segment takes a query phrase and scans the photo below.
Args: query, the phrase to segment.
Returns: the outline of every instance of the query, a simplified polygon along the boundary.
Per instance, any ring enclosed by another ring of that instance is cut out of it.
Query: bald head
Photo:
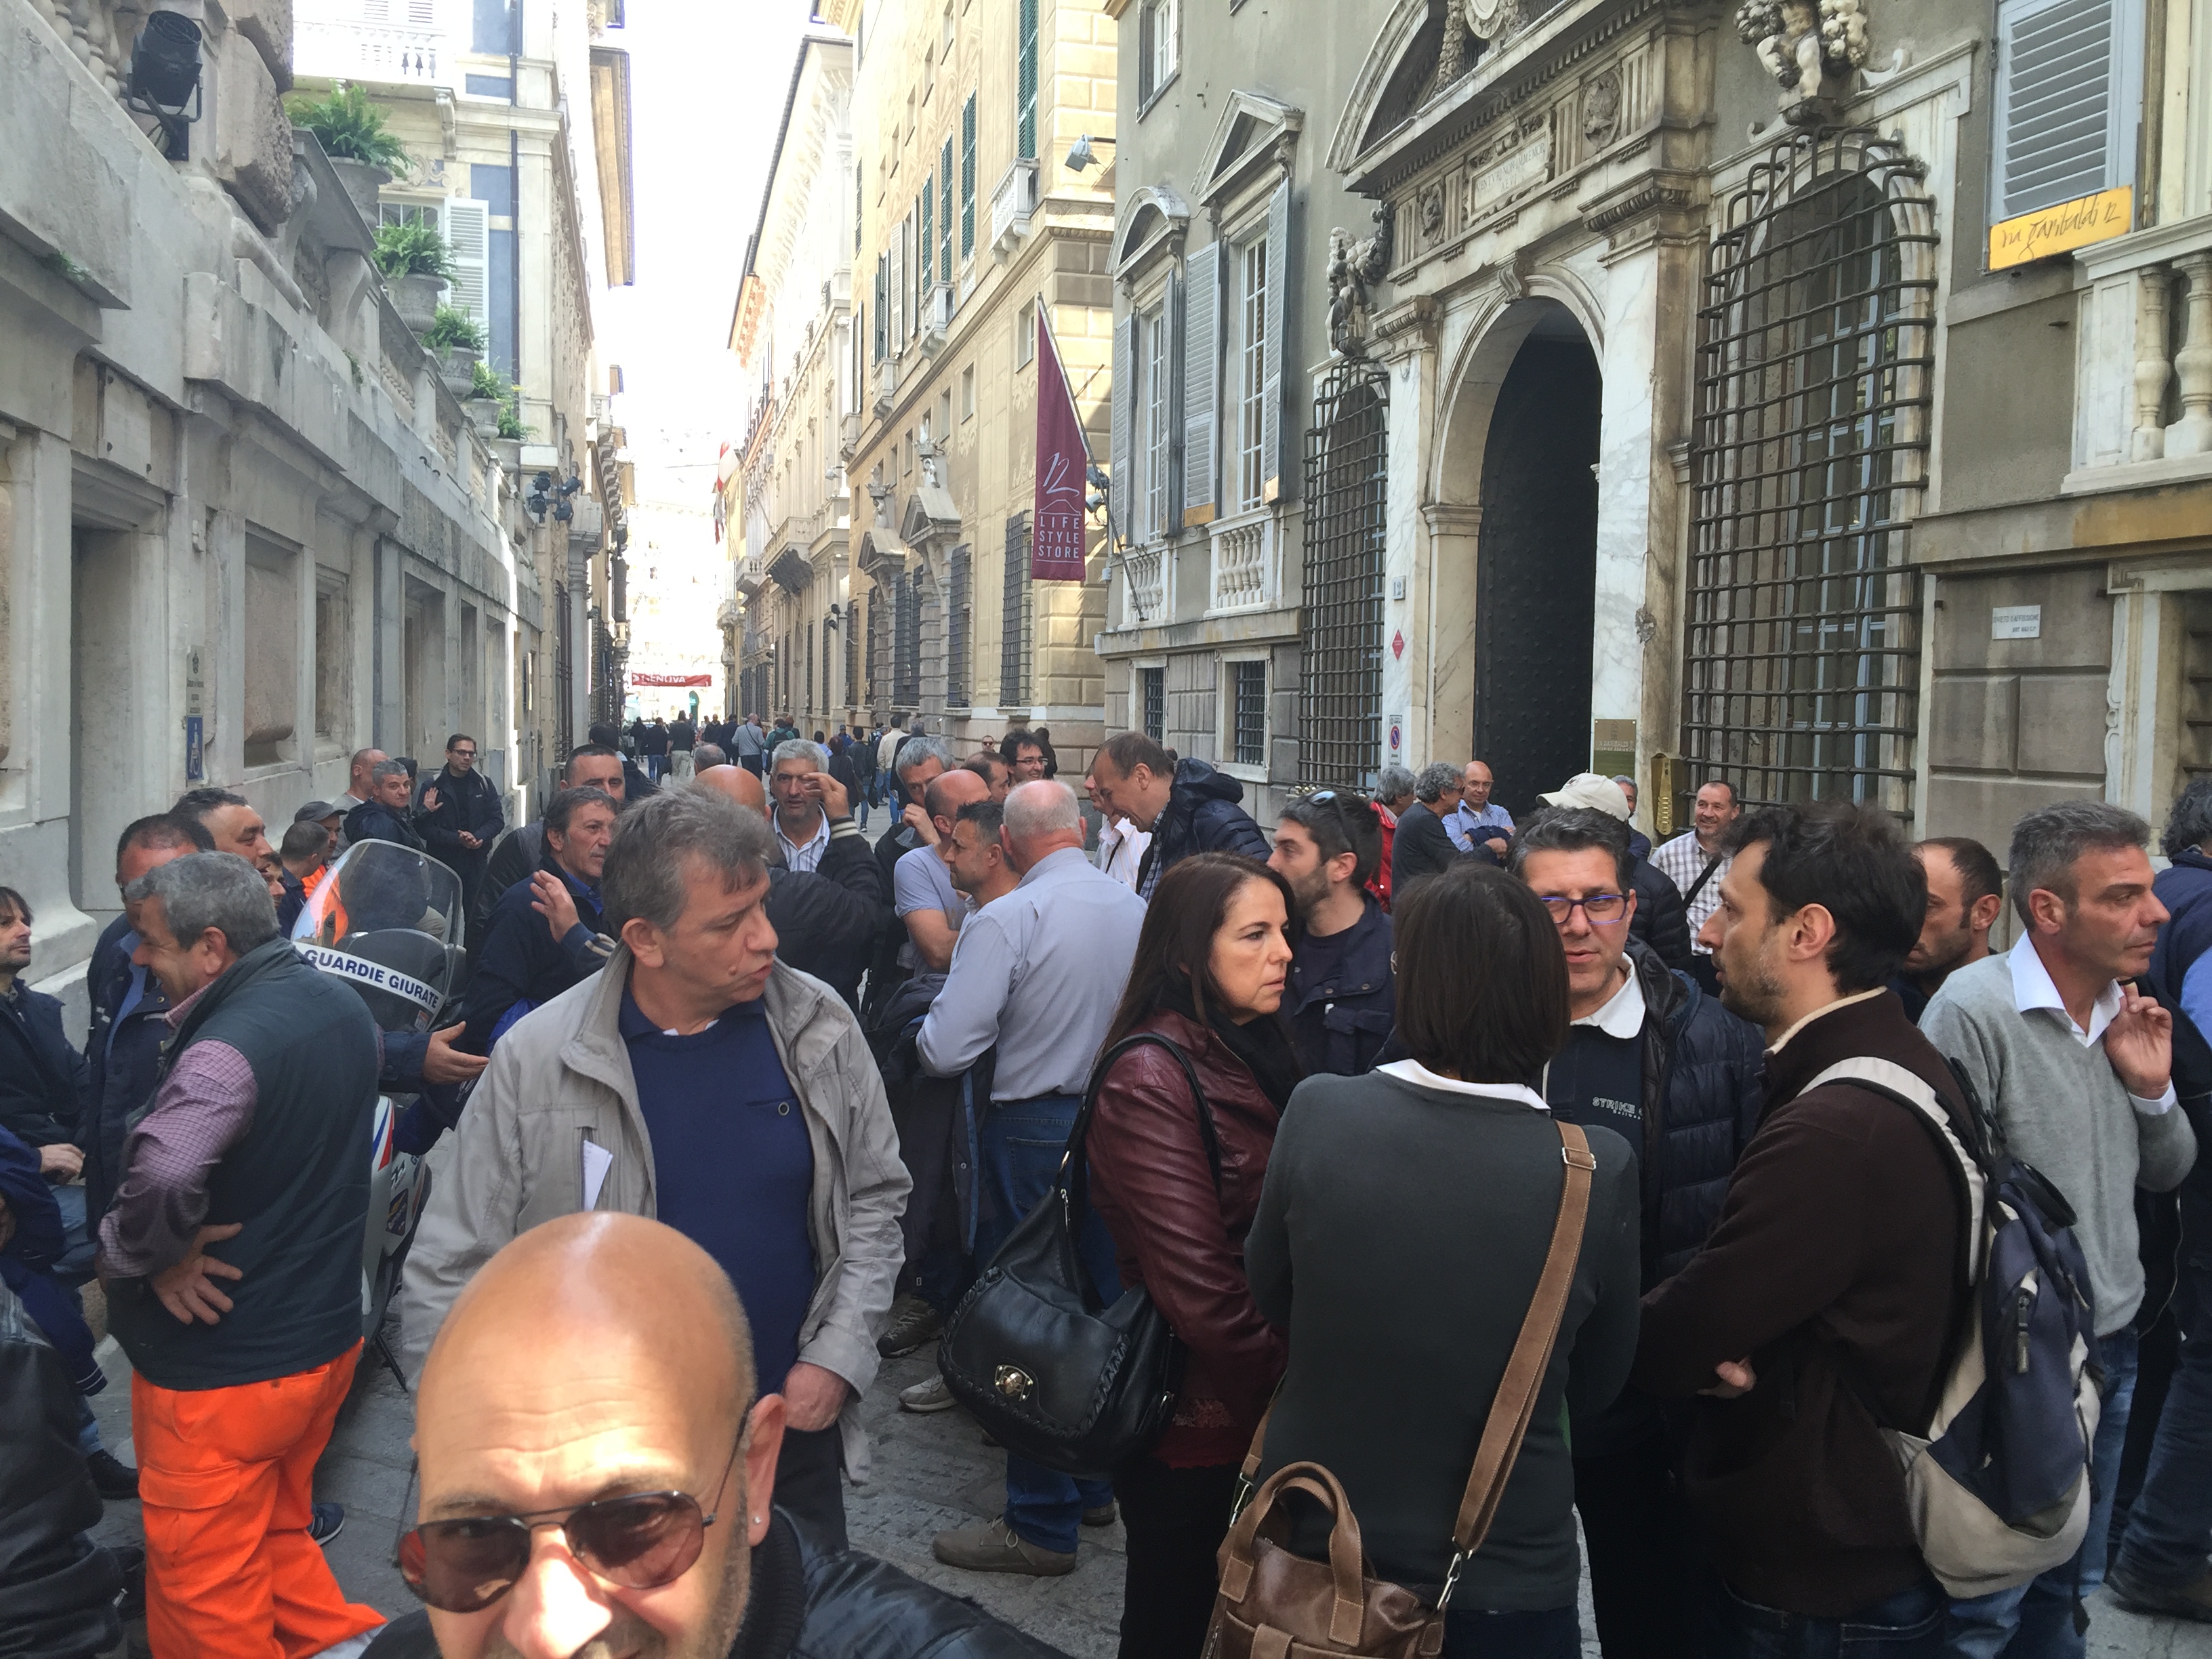
[[[947,834],[961,806],[989,798],[990,786],[978,773],[963,768],[941,774],[927,783],[923,795],[925,807],[933,819],[939,821],[940,834]]]
[[[764,787],[757,775],[743,768],[723,765],[711,768],[696,775],[694,786],[719,791],[740,805],[765,814],[767,808],[767,799]]]
[[[1084,831],[1079,806],[1070,787],[1057,780],[1038,780],[1018,785],[1006,797],[1001,835],[1010,863],[1023,873],[1054,851],[1083,845]]]

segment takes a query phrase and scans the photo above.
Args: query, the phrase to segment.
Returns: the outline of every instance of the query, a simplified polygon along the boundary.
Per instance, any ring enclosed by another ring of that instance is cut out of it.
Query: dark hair
[[[595,722],[587,728],[588,746],[596,744],[617,753],[623,728],[617,722]]]
[[[618,815],[620,809],[611,795],[594,786],[563,787],[556,793],[547,805],[543,817],[544,829],[550,833],[568,834],[574,812],[584,807],[601,804]]]
[[[0,886],[0,917],[6,917],[11,923],[17,919],[28,925],[34,920],[31,908],[21,892],[10,887]]]
[[[296,822],[285,830],[279,848],[279,856],[283,860],[296,861],[320,855],[325,850],[331,834],[319,821],[311,819]]]
[[[2192,781],[2174,800],[2161,836],[2161,849],[2169,860],[2178,859],[2183,853],[2200,850],[2208,841],[2212,841],[2212,777],[2201,777]]]
[[[1293,797],[1280,808],[1279,819],[1299,824],[1313,839],[1323,863],[1348,852],[1356,857],[1352,884],[1364,887],[1381,862],[1381,824],[1367,796],[1350,790],[1329,789]]]
[[[961,805],[955,816],[955,823],[969,823],[976,824],[979,836],[987,843],[997,844],[1004,820],[1004,804],[987,799]]]
[[[1729,790],[1730,805],[1741,805],[1741,796],[1733,782],[1724,778],[1712,777],[1705,780],[1698,787],[1698,792],[1708,787],[1720,787]]]
[[[969,757],[961,763],[961,769],[970,771],[983,778],[988,784],[994,781],[994,767],[1003,772],[1011,773],[1011,764],[997,750],[987,748]]]
[[[1847,994],[1881,987],[1895,974],[1918,939],[1927,908],[1925,875],[1890,813],[1876,807],[1836,800],[1800,807],[1784,805],[1757,808],[1738,822],[1725,845],[1730,855],[1764,843],[1760,881],[1777,919],[1817,902],[1828,910],[1837,927],[1825,962],[1839,990]]]
[[[1206,853],[1183,858],[1163,874],[1146,910],[1127,985],[1101,1049],[1102,1054],[1172,996],[1179,1002],[1184,994],[1202,1024],[1223,999],[1209,969],[1212,945],[1236,893],[1249,882],[1268,883],[1281,895],[1286,918],[1296,918],[1298,908],[1285,880],[1267,865],[1243,854]]]
[[[221,787],[205,787],[186,791],[172,805],[168,816],[188,820],[204,829],[205,819],[220,807],[250,805],[243,796]]]
[[[1423,1066],[1468,1081],[1537,1085],[1545,1066],[1565,1044],[1570,1029],[1570,998],[1563,948],[1550,915],[1522,883],[1494,867],[1462,861],[1410,885],[1394,905],[1397,1032],[1413,1057]]]
[[[1635,859],[1630,851],[1629,825],[1608,813],[1593,809],[1548,808],[1534,814],[1522,823],[1512,844],[1511,871],[1521,877],[1528,855],[1539,852],[1575,853],[1595,850],[1606,852],[1613,858],[1620,891],[1632,894]]]
[[[481,746],[478,739],[472,735],[464,732],[450,733],[445,747],[449,753],[458,743],[465,740]]]
[[[2003,874],[1994,854],[1984,844],[1969,837],[1932,837],[1917,843],[1917,848],[1937,848],[1947,854],[1960,876],[1962,905],[1969,909],[1983,897],[2002,896]]]
[[[2072,903],[2079,895],[2073,868],[2081,857],[2093,850],[2121,850],[2146,848],[2149,834],[2147,823],[2132,811],[2102,801],[2073,800],[2056,802],[2021,817],[2014,826],[2008,862],[2012,878],[2014,907],[2023,922],[2033,922],[2028,902],[2034,890],[2051,890]]]
[[[614,758],[619,763],[622,758],[619,750],[595,742],[578,746],[572,750],[563,764],[562,775],[564,780],[572,775],[574,763],[580,758]]]
[[[1142,732],[1126,732],[1108,738],[1097,751],[1097,757],[1109,761],[1118,774],[1127,777],[1138,765],[1146,767],[1155,776],[1171,776],[1175,767],[1174,758],[1169,750]]]
[[[159,813],[136,819],[123,830],[117,845],[116,860],[118,869],[125,854],[135,846],[150,851],[180,846],[199,853],[215,851],[213,837],[198,819],[171,813]]]
[[[998,745],[998,751],[1009,766],[1018,762],[1023,746],[1038,747],[1042,757],[1045,752],[1045,745],[1035,732],[1026,728],[1017,728],[1006,734]]]

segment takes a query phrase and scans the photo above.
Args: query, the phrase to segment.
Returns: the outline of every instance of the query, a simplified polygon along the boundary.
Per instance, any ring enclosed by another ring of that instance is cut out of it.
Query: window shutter
[[[918,268],[920,285],[924,295],[937,279],[933,268],[935,246],[933,215],[936,194],[933,179],[926,174],[918,203],[919,218]]]
[[[1185,366],[1183,357],[1186,327],[1185,308],[1188,283],[1184,274],[1171,269],[1163,301],[1162,325],[1167,334],[1163,356],[1169,384],[1164,402],[1168,432],[1152,435],[1150,441],[1166,448],[1162,533],[1170,533],[1182,524],[1183,480],[1182,476]]]
[[[1127,543],[1137,541],[1130,515],[1133,499],[1134,413],[1137,404],[1137,371],[1139,315],[1133,309],[1115,326],[1111,422],[1111,514],[1113,532]]]
[[[905,262],[906,222],[902,221],[894,229],[890,251],[891,267],[890,276],[892,299],[891,337],[894,351],[902,349],[906,338],[905,321]]]
[[[964,258],[974,251],[976,190],[977,112],[976,95],[971,93],[963,106],[962,126],[961,199],[961,253]]]
[[[1023,159],[1033,158],[1037,155],[1038,27],[1038,0],[1019,0],[1018,42],[1017,156]]]
[[[887,317],[890,283],[888,254],[879,254],[876,270],[873,354],[876,360],[880,361],[886,356],[888,349]]]
[[[862,228],[865,209],[865,167],[856,162],[854,168],[854,252],[860,252],[862,244]]]
[[[488,270],[489,206],[482,201],[453,199],[446,203],[444,234],[450,246],[456,270],[447,302],[466,313],[483,329],[490,329]]]
[[[1183,361],[1183,453],[1182,524],[1187,527],[1208,524],[1216,517],[1215,435],[1218,330],[1222,243],[1215,242],[1188,257]]]
[[[1289,250],[1291,223],[1291,186],[1287,181],[1278,186],[1270,204],[1267,247],[1267,298],[1264,319],[1261,462],[1264,477],[1261,500],[1271,503],[1281,498],[1284,469],[1283,444],[1284,410],[1283,359],[1289,315]]]
[[[2130,76],[2122,14],[2128,0],[2015,0],[2000,9],[1996,218],[2008,218],[2124,183],[2132,176],[2134,113],[2121,82]]]
[[[1156,87],[1153,71],[1155,31],[1158,24],[1156,5],[1146,0],[1139,10],[1138,57],[1139,100],[1140,108],[1150,98]]]

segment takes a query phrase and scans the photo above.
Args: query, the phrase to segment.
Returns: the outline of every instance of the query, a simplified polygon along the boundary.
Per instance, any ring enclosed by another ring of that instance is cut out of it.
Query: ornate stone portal
[[[1863,0],[1743,0],[1734,15],[1737,31],[1783,88],[1778,105],[1784,118],[1795,126],[1833,125],[1854,72],[1863,66],[1869,56],[1868,27]]]
[[[1372,216],[1376,228],[1374,234],[1355,244],[1342,228],[1331,228],[1327,278],[1330,292],[1329,325],[1332,349],[1349,358],[1366,356],[1371,316],[1370,287],[1385,276],[1390,264],[1395,215],[1392,204],[1388,200],[1377,205]]]

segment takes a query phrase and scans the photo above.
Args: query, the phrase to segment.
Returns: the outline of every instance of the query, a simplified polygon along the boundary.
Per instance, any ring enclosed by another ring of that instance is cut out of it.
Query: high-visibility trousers
[[[309,1536],[313,1469],[348,1393],[361,1350],[358,1344],[337,1358],[316,1369],[259,1382],[208,1390],[172,1390],[132,1377],[131,1432],[138,1468],[147,1559],[147,1624],[154,1659],[301,1659],[380,1626],[385,1617],[368,1606],[348,1603],[319,1548]]]

